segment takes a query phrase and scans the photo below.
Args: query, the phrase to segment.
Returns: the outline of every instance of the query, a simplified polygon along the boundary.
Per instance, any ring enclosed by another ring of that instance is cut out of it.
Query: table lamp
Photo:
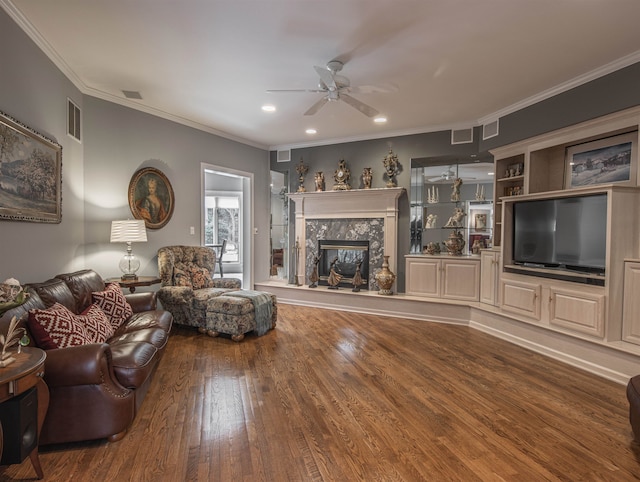
[[[114,243],[119,242],[126,242],[127,246],[127,251],[123,258],[119,261],[119,268],[123,273],[122,280],[137,280],[136,273],[140,266],[140,260],[135,257],[132,253],[132,242],[147,242],[147,237],[144,220],[123,220],[121,221],[112,221],[110,242]]]

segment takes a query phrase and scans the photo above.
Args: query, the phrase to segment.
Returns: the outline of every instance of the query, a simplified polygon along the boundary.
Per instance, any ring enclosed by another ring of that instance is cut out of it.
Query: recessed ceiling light
[[[262,106],[262,110],[266,112],[274,112],[276,111],[276,107],[273,105],[270,104],[266,104]]]
[[[379,116],[375,118],[374,117],[374,122],[378,124],[382,124],[387,122],[387,118],[384,116]]]
[[[494,172],[488,172],[487,174],[491,176],[495,175],[494,174]]]
[[[308,134],[316,134],[317,132],[317,130],[313,128],[309,128],[308,130],[307,128],[305,132]]]

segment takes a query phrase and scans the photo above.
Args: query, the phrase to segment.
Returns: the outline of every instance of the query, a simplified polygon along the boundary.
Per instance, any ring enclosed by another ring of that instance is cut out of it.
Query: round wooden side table
[[[38,403],[37,416],[37,436],[39,436],[48,407],[49,401],[49,390],[44,380],[44,365],[46,357],[46,352],[38,348],[24,347],[20,353],[15,352],[10,355],[16,360],[5,367],[0,367],[0,404],[27,391],[36,386]],[[36,440],[36,446],[29,455],[32,464],[39,479],[44,477],[38,454],[38,445]],[[2,427],[0,425],[0,459],[3,451]]]

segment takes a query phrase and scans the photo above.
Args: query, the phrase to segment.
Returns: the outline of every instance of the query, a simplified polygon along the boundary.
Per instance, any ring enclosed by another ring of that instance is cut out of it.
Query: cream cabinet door
[[[441,264],[439,259],[435,258],[407,258],[406,263],[406,294],[411,295],[438,297],[440,293],[440,274]]]
[[[473,301],[479,301],[480,259],[442,259],[442,289],[441,298]]]
[[[604,334],[605,304],[605,296],[589,293],[559,289],[552,286],[549,290],[549,320],[550,324],[568,329],[577,332],[596,336],[602,338]]]
[[[527,316],[539,320],[541,315],[541,284],[529,283],[511,280],[502,280],[500,297],[501,301],[501,306],[503,310]]]
[[[624,290],[623,307],[622,330],[622,339],[628,342],[640,345],[640,262],[624,262]]]
[[[481,251],[480,260],[481,258],[480,291],[480,302],[481,302],[493,305],[498,305],[498,290],[499,268],[499,263],[500,253],[495,251]]]

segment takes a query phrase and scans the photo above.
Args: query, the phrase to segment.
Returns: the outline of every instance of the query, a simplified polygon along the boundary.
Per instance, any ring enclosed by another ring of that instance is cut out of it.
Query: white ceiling
[[[480,125],[527,104],[640,60],[640,0],[182,0],[0,0],[0,4],[78,87],[83,93],[132,107],[260,147],[281,148],[306,146]],[[388,117],[387,125],[379,125],[342,101],[327,103],[314,117],[302,114],[322,96],[317,93],[266,93],[270,89],[315,89],[318,77],[312,66],[323,66],[334,58],[346,63],[341,74],[349,78],[353,86],[391,87],[395,92],[352,94]],[[143,100],[127,100],[121,91],[139,91]],[[274,103],[278,110],[271,114],[260,111],[263,103]],[[304,134],[307,127],[317,128],[315,136]]]

